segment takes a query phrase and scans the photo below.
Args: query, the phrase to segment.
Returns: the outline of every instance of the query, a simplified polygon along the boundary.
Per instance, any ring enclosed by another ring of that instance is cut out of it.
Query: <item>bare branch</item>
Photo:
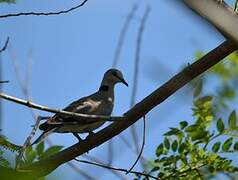
[[[49,16],[56,15],[65,14],[77,9],[83,6],[88,0],[84,0],[84,1],[77,5],[73,7],[66,10],[64,10],[56,12],[24,12],[9,14],[0,15],[0,18],[16,17],[23,16]]]
[[[136,160],[129,170],[128,171],[127,173],[130,173],[135,166],[139,160],[142,154],[144,147],[145,143],[146,131],[146,124],[145,115],[143,118],[143,140],[141,149]]]
[[[40,117],[38,117],[35,123],[35,125],[34,125],[30,134],[25,141],[20,151],[19,152],[19,153],[16,158],[16,170],[19,166],[19,164],[26,149],[28,147],[31,145],[31,140],[34,136],[39,125],[40,121]]]
[[[145,177],[154,179],[158,179],[157,177],[144,173],[136,171],[131,171],[129,172],[128,170],[121,168],[117,168],[101,164],[88,161],[83,160],[75,159],[76,161],[84,163],[93,165],[104,168],[109,169],[110,169],[114,170],[128,173],[141,175]]]
[[[148,19],[149,11],[150,13],[150,9],[147,5],[147,7],[143,16],[141,22],[138,33],[137,37],[135,57],[135,62],[134,67],[135,67],[134,71],[133,82],[132,92],[130,105],[131,107],[135,104],[138,87],[138,78],[139,74],[140,56],[141,52],[142,38],[145,26],[146,20]],[[138,138],[136,130],[136,125],[132,125],[131,128],[131,132],[133,139],[133,141],[135,145],[137,153],[139,153],[139,147],[137,143],[138,142]]]
[[[116,48],[113,61],[112,66],[113,67],[117,67],[119,59],[119,56],[121,52],[124,42],[127,31],[129,27],[131,21],[134,16],[135,12],[138,8],[138,5],[136,4],[134,4],[130,12],[127,17],[125,22],[120,33],[118,42]]]
[[[130,105],[132,106],[136,103],[135,102],[138,86],[138,78],[139,72],[140,56],[141,52],[142,38],[145,26],[146,21],[148,17],[150,10],[150,9],[151,8],[147,7],[144,14],[142,18],[141,25],[140,25],[137,37],[136,47],[134,67],[135,67],[133,78],[133,83],[132,92],[131,101]]]
[[[78,144],[73,145],[54,155],[48,158],[38,162],[36,162],[29,166],[24,168],[24,170],[31,169],[34,175],[41,176],[47,175],[59,166],[81,155],[102,144],[123,131],[129,127],[141,118],[155,107],[164,101],[173,94],[179,89],[185,85],[193,79],[207,70],[219,62],[228,55],[235,51],[237,48],[236,44],[230,41],[226,41],[216,48],[195,62],[173,77],[163,85],[150,94],[128,111],[124,115],[125,120],[120,121],[116,121],[110,125],[86,139],[82,141]]]
[[[102,161],[97,158],[96,158],[92,156],[85,155],[81,156],[92,162],[93,160],[93,162],[98,164],[102,164],[106,166],[110,166],[111,165],[106,165],[106,163]],[[124,176],[126,175],[122,174],[119,172],[115,170],[111,169],[109,169],[111,173],[112,173],[118,177],[119,178],[123,180],[129,180]]]
[[[79,117],[85,120],[84,122],[86,121],[90,122],[102,120],[100,121],[107,121],[112,122],[124,119],[124,117],[115,116],[109,117],[111,116],[92,115],[77,113],[70,112],[61,110],[59,110],[51,108],[37,104],[30,101],[25,100],[18,98],[2,93],[0,93],[0,98],[2,98],[6,100],[14,102],[18,104],[19,104],[32,108],[53,113],[58,113],[74,117]],[[81,122],[79,122],[71,122],[67,124],[77,124]]]
[[[6,39],[4,46],[0,49],[0,53],[1,53],[6,50],[7,46],[8,46],[9,40],[11,38],[7,37],[7,41]]]
[[[8,83],[10,81],[7,80],[3,81],[5,80],[1,81],[0,82],[1,83]]]
[[[230,39],[238,43],[238,30],[237,32],[238,26],[238,16],[236,12],[231,8],[223,1],[213,0],[183,0],[184,3],[198,14],[203,17],[207,20],[214,26],[218,29],[220,33],[221,33]]]

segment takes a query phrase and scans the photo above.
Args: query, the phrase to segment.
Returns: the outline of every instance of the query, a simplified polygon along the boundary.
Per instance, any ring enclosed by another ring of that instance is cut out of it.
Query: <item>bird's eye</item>
[[[112,75],[117,77],[117,73],[116,72],[112,72]]]

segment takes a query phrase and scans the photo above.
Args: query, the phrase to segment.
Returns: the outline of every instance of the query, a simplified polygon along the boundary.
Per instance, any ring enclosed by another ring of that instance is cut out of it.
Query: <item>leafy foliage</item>
[[[34,149],[32,146],[27,147],[24,153],[23,159],[22,159],[20,163],[20,167],[22,166],[29,165],[36,161],[44,159],[60,151],[63,147],[64,146],[60,146],[56,145],[50,147],[46,149],[45,150],[44,142],[42,142],[38,144],[37,145]]]
[[[238,150],[238,141],[234,143],[234,138],[230,133],[237,129],[236,120],[236,112],[232,111],[228,118],[228,123],[227,128],[221,118],[217,120],[216,126],[216,130],[213,130],[212,121],[214,118],[212,98],[211,96],[205,96],[196,99],[193,103],[193,116],[195,119],[195,123],[190,124],[186,121],[182,121],[179,123],[179,127],[174,128],[174,127],[164,134],[164,141],[156,148],[156,159],[153,161],[150,173],[154,175],[155,174],[162,179],[202,179],[214,176],[219,172],[228,173],[234,173],[238,171],[238,168],[233,165],[231,160],[221,156],[220,153],[230,153]],[[228,137],[224,142],[219,141],[221,136]]]
[[[215,92],[213,92],[214,104],[214,108],[216,108],[215,112],[217,114],[223,110],[229,109],[228,102],[233,100],[236,96],[236,91],[238,83],[237,84],[238,66],[238,53],[236,52],[227,57],[224,61],[220,62],[216,65],[211,68],[207,73],[206,71],[206,75],[202,75],[198,77],[190,83],[190,86],[194,88],[194,96],[195,98],[202,94],[206,93],[205,90],[207,86],[209,86],[208,82],[211,77],[214,82],[214,77],[218,85],[216,88]],[[198,59],[203,56],[203,52],[199,51],[196,54],[196,59]]]
[[[17,152],[19,151],[21,147],[12,143],[9,142],[5,136],[1,135],[0,136],[0,166],[3,166],[8,167],[10,165],[9,161],[5,158],[4,158],[3,154],[4,156],[4,149],[7,150],[9,150],[13,152]]]
[[[52,146],[46,149],[45,149],[43,141],[34,148],[31,146],[27,147],[23,155],[23,159],[21,159],[19,163],[19,167],[29,165],[37,160],[41,160],[46,158],[60,151],[63,147],[58,145]],[[20,151],[22,147],[20,146],[18,146],[8,141],[5,137],[1,135],[0,138],[0,148],[1,146],[0,153],[0,166],[10,167],[10,162],[3,156],[5,151],[4,150],[4,149],[12,151],[14,153],[20,153]]]
[[[5,149],[9,150],[13,152],[19,151],[21,147],[21,146],[16,145],[8,141],[6,137],[2,135],[0,135],[0,147],[1,147]]]
[[[163,143],[159,144],[156,150],[156,159],[151,163],[151,167],[149,173],[158,177],[161,179],[206,179],[214,177],[220,172],[230,174],[237,172],[238,168],[232,163],[232,160],[222,156],[227,153],[234,153],[238,151],[238,140],[235,139],[238,137],[238,132],[236,111],[234,110],[229,114],[226,121],[221,118],[216,118],[221,111],[229,110],[228,102],[234,100],[236,93],[238,69],[238,54],[237,52],[227,57],[227,61],[219,63],[212,68],[204,75],[197,78],[190,83],[194,90],[194,100],[192,109],[193,111],[194,123],[190,124],[186,121],[181,121],[178,127],[171,127],[170,130],[164,133],[164,139]],[[206,87],[210,85],[207,83],[209,78],[215,79],[219,84],[212,96],[207,94]],[[196,57],[198,58],[204,55],[202,52],[197,52]],[[142,177],[138,177],[139,180]]]

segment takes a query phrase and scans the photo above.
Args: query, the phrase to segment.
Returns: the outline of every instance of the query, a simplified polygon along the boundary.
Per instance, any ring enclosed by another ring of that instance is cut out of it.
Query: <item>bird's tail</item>
[[[31,145],[32,145],[36,144],[40,142],[53,132],[58,128],[53,128],[48,130],[43,132]]]

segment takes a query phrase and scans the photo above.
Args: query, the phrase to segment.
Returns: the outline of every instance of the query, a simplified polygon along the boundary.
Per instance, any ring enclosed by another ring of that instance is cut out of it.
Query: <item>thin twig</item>
[[[143,173],[144,172],[132,171],[128,172],[128,170],[126,169],[113,167],[101,164],[88,161],[84,160],[80,160],[75,158],[74,160],[76,160],[76,161],[84,163],[93,165],[104,168],[109,169],[110,169],[123,172],[134,174],[141,175],[148,178],[148,177],[154,179],[158,179],[158,178],[149,174]]]
[[[107,163],[103,162],[97,158],[96,158],[92,156],[84,155],[81,157],[88,159],[86,160],[93,161],[95,163],[102,164],[106,166],[110,166],[111,165],[107,165],[105,164]],[[126,175],[122,174],[119,172],[115,170],[111,169],[109,169],[111,173],[112,173],[118,177],[119,178],[123,180],[129,180],[124,176]]]
[[[0,49],[0,53],[1,53],[6,50],[7,46],[8,46],[9,40],[11,38],[7,37],[7,41],[6,39],[4,46]]]
[[[74,117],[79,117],[83,119],[88,122],[101,121],[107,121],[112,122],[125,119],[123,118],[125,117],[115,116],[108,116],[96,115],[92,115],[77,113],[70,112],[62,110],[59,110],[51,108],[34,103],[30,101],[25,100],[8,95],[4,93],[0,93],[0,98],[2,98],[6,100],[14,102],[18,104],[24,105],[25,106],[43,111],[45,111],[53,113],[57,113]],[[80,124],[80,122],[73,122],[71,123],[66,123],[69,124]]]
[[[123,143],[130,149],[133,150],[131,151],[135,153],[138,154],[136,151],[137,150],[134,150],[132,146],[126,138],[121,134],[120,135],[119,133],[118,138],[120,138]],[[145,156],[144,158],[142,154],[140,158],[143,160],[144,163],[146,161]]]
[[[136,46],[135,59],[134,70],[133,83],[131,99],[130,106],[132,107],[135,103],[138,87],[138,79],[139,71],[140,57],[142,41],[142,38],[145,26],[146,21],[148,17],[150,11],[150,7],[148,5],[142,18],[142,20],[139,29],[137,37]],[[135,124],[131,126],[131,131],[133,139],[136,149],[137,153],[139,153],[139,147],[137,141],[138,143],[138,136],[136,130],[136,124]]]
[[[26,139],[19,153],[16,158],[16,164],[15,168],[17,169],[19,166],[20,162],[27,147],[29,147],[30,143],[31,145],[31,140],[34,136],[38,127],[40,122],[40,118],[37,118],[37,119],[33,128],[32,129],[30,134]]]
[[[29,69],[25,75],[25,78],[23,78],[23,72],[22,72],[18,62],[17,61],[17,57],[12,48],[11,43],[9,46],[9,52],[14,69],[17,81],[20,88],[25,97],[28,101],[31,101],[32,99],[30,95],[29,86],[29,81],[26,81],[27,78],[28,80],[30,75],[31,76]],[[36,119],[37,119],[38,116],[37,115],[33,115],[33,118]],[[31,114],[34,114],[31,109],[30,108]],[[29,59],[31,59],[30,57]]]
[[[64,10],[56,12],[24,12],[9,14],[0,15],[0,18],[17,17],[22,16],[31,16],[29,15],[36,16],[47,16],[56,15],[65,14],[77,9],[83,6],[88,0],[84,0],[84,1],[77,5],[73,7],[66,10]]]
[[[6,80],[2,80],[4,81],[0,81],[0,83],[8,83],[10,81]]]
[[[138,8],[138,4],[134,4],[132,7],[132,8],[129,14],[128,14],[126,19],[124,23],[120,33],[118,42],[116,48],[114,55],[113,64],[112,62],[112,67],[115,67],[116,68],[118,64],[119,58],[124,42],[126,34],[132,19],[133,18],[135,13]]]
[[[131,167],[126,174],[130,173],[135,166],[139,160],[142,154],[144,148],[146,136],[146,126],[145,115],[143,118],[143,140],[141,149],[136,160],[132,166]]]

